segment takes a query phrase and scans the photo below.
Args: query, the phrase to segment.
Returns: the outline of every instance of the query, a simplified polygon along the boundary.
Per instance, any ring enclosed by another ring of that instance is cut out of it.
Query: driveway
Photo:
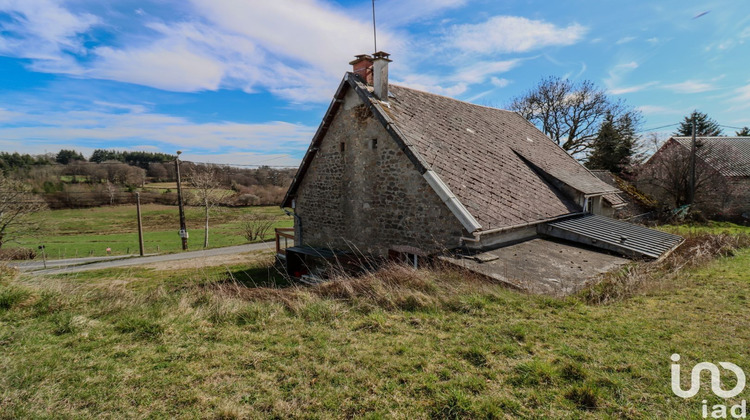
[[[141,257],[113,259],[119,257],[103,257],[111,260],[92,262],[87,258],[64,260],[69,263],[76,260],[79,265],[69,265],[62,267],[49,268],[51,264],[57,261],[48,261],[48,269],[44,269],[32,271],[31,274],[38,275],[73,273],[95,270],[124,267],[137,266],[153,263],[193,259],[197,258],[236,254],[275,248],[275,241],[267,242],[195,251],[189,251],[180,253],[149,256]],[[33,268],[18,267],[23,271],[27,271]]]

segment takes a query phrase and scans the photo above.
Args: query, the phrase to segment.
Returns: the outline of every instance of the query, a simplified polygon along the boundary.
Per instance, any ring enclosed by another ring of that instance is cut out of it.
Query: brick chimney
[[[353,66],[353,72],[358,75],[364,80],[366,84],[373,85],[373,57],[367,54],[355,55],[355,60],[351,61],[349,64]]]
[[[373,54],[372,64],[373,68],[372,72],[373,78],[374,95],[382,101],[388,101],[388,92],[389,88],[388,84],[388,63],[393,61],[389,59],[390,54],[380,51]]]

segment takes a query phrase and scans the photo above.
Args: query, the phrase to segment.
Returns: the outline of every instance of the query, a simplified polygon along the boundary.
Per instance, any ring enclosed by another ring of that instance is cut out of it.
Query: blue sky
[[[0,150],[30,153],[55,152],[61,148],[75,148],[87,154],[97,147],[172,152],[182,149],[187,160],[242,164],[297,165],[354,54],[373,52],[370,0],[117,0],[0,0]],[[561,2],[526,0],[377,0],[378,48],[392,53],[391,82],[485,105],[502,106],[537,83],[543,77],[553,75],[578,80],[590,80],[644,113],[644,129],[676,123],[695,108],[707,113],[724,126],[750,126],[750,0],[703,1],[608,1],[573,0]],[[667,135],[672,129],[658,130]]]

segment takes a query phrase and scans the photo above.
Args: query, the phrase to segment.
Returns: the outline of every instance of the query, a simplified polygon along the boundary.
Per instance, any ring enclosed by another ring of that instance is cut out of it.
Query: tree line
[[[95,150],[88,159],[81,152],[71,149],[64,149],[55,154],[36,155],[0,152],[0,173],[8,178],[22,182],[29,187],[30,193],[40,194],[50,208],[72,208],[131,203],[134,198],[132,192],[143,189],[142,201],[166,204],[176,204],[176,190],[172,188],[149,188],[149,183],[176,182],[175,155],[140,151],[124,151],[100,149]],[[181,160],[181,170],[189,185],[190,175],[199,167],[210,166],[218,188],[230,191],[220,205],[274,205],[280,202],[295,172],[291,169],[265,167],[251,168],[240,168],[221,165],[206,165]]]
[[[646,158],[644,140],[639,134],[643,119],[641,113],[621,99],[614,99],[594,83],[587,80],[577,82],[558,77],[549,77],[541,80],[534,88],[508,102],[507,108],[518,113],[536,126],[570,154],[580,160],[591,169],[602,169],[618,174],[632,174],[634,168]],[[681,121],[673,136],[691,136],[693,116],[696,122],[696,135],[701,136],[723,136],[723,131],[720,125],[704,113],[696,110]],[[735,133],[736,136],[750,136],[750,128],[744,127]]]

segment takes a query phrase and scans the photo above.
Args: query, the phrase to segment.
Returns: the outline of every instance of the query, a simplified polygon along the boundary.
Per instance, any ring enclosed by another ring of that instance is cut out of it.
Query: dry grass
[[[310,286],[294,286],[282,288],[262,287],[247,287],[245,284],[233,281],[211,283],[208,288],[219,296],[255,301],[269,301],[283,304],[285,308],[293,313],[297,313],[304,307],[315,301],[332,301],[346,305],[348,309],[366,313],[376,310],[414,310],[427,311],[447,308],[452,309],[456,304],[456,298],[470,294],[492,294],[496,292],[498,283],[489,280],[485,277],[451,266],[434,266],[430,268],[415,269],[404,265],[392,264],[359,276],[339,274],[325,282]]]
[[[750,251],[742,250],[736,258],[721,258],[704,265],[705,261],[749,243],[747,238],[691,237],[675,256],[657,265],[663,274],[682,268],[679,288],[659,290],[666,276],[651,268],[639,287],[631,286],[589,305],[576,298],[559,299],[519,294],[487,280],[452,268],[413,269],[395,265],[355,278],[341,276],[317,286],[257,287],[236,269],[197,272],[189,269],[173,273],[144,269],[41,279],[17,278],[12,271],[0,284],[0,370],[0,418],[148,418],[531,418],[685,418],[697,415],[703,394],[688,402],[674,397],[669,388],[669,356],[677,350],[688,363],[700,360],[729,360],[741,366],[750,365],[746,349],[749,337]],[[152,286],[106,282],[118,274],[150,282]],[[264,265],[252,273],[255,282],[268,285],[257,276],[269,269]],[[632,269],[645,271],[649,264]]]
[[[579,293],[579,295],[585,302],[593,304],[605,304],[631,297],[638,293],[649,291],[663,290],[679,286],[673,281],[683,269],[700,266],[716,258],[731,256],[740,248],[750,247],[750,235],[744,233],[735,235],[725,234],[712,234],[703,232],[684,235],[685,241],[679,248],[662,260],[654,263],[645,263],[639,262],[627,265],[621,269],[608,274],[598,283]]]

